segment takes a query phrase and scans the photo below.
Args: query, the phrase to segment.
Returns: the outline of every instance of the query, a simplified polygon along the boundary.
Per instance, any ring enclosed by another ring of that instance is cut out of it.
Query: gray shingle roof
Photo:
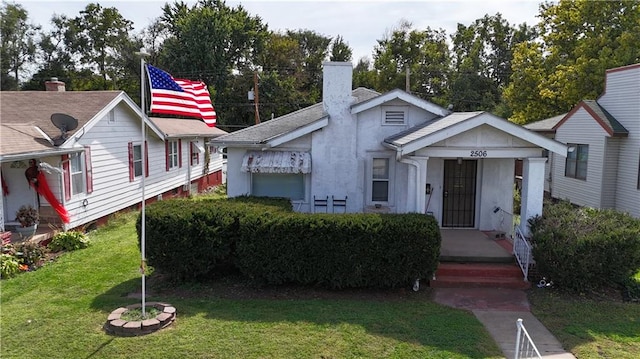
[[[539,132],[555,132],[554,128],[567,114],[567,113],[556,116],[524,125],[527,129]]]
[[[1,138],[0,155],[36,152],[56,149],[43,138],[33,127],[38,127],[51,138],[59,136],[61,132],[51,122],[50,118],[53,113],[62,113],[72,116],[78,120],[78,127],[74,130],[68,132],[69,136],[73,135],[98,113],[123,92],[119,91],[67,91],[63,92],[45,91],[1,91],[0,96],[0,131]]]
[[[172,137],[206,137],[215,138],[227,134],[227,132],[216,127],[209,127],[202,121],[198,119],[183,119],[169,118],[149,117],[150,121],[154,123],[159,130],[167,136]]]
[[[273,138],[286,134],[295,130],[313,123],[328,116],[324,110],[322,102],[310,106],[274,119],[216,138],[210,143],[228,146],[241,145],[262,144]],[[354,105],[380,95],[380,93],[364,88],[358,88],[352,91],[352,95],[355,100]]]
[[[615,135],[625,135],[629,133],[627,129],[621,124],[608,112],[602,107],[594,100],[585,100],[582,102],[594,112],[600,121],[606,128],[609,132]]]

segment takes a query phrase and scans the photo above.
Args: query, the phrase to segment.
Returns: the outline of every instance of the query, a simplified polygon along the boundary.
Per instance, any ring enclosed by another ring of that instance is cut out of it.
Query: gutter
[[[0,162],[6,162],[15,161],[26,160],[34,158],[39,158],[67,154],[75,153],[84,151],[84,148],[74,148],[68,149],[59,150],[48,152],[41,152],[23,153],[8,155],[0,155]]]

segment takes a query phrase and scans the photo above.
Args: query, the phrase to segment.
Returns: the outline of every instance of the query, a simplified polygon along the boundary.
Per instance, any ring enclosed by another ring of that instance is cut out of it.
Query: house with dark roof
[[[302,212],[400,213],[415,212],[433,215],[442,227],[511,231],[511,220],[501,220],[505,214],[513,214],[514,159],[524,159],[523,200],[521,216],[528,218],[541,213],[544,179],[545,150],[566,156],[567,146],[486,112],[453,112],[401,90],[393,90],[383,94],[364,88],[352,89],[352,67],[350,63],[329,62],[324,64],[322,102],[286,115],[213,139],[210,144],[227,148],[227,191],[229,196],[253,195],[285,197],[290,198],[296,210]]]
[[[567,145],[569,149],[568,156],[563,159],[549,153],[549,163],[546,175],[546,188],[552,198],[567,200],[578,205],[596,208],[610,208],[629,213],[636,217],[640,217],[640,64],[606,70],[605,91],[597,100],[584,100],[579,103],[567,114],[526,125],[531,130],[545,134]]]
[[[2,185],[0,213],[0,230],[11,230],[18,225],[15,219],[16,212],[22,205],[30,205],[38,209],[41,219],[41,227],[47,228],[47,222],[55,227],[66,230],[103,220],[113,213],[141,203],[143,190],[147,201],[183,195],[222,183],[223,156],[207,145],[208,140],[227,133],[217,128],[210,128],[200,120],[157,118],[144,116],[138,106],[123,91],[66,91],[63,82],[53,79],[46,83],[47,91],[0,91],[0,136],[0,169],[2,176]],[[40,193],[41,187],[33,184],[45,182],[50,191],[50,197]],[[68,224],[62,221],[57,205],[65,209],[69,216]],[[34,173],[40,173],[45,176],[36,180]],[[143,141],[143,121],[146,135]],[[143,152],[147,153],[143,162]]]

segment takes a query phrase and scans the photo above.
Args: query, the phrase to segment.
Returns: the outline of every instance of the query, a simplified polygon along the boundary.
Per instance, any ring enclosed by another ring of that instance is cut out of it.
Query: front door
[[[443,209],[442,227],[474,227],[475,223],[477,160],[444,160]]]

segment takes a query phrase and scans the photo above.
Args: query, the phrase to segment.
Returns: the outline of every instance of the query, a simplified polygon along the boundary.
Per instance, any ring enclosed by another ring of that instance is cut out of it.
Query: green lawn
[[[15,278],[1,281],[0,305],[0,357],[6,358],[324,358],[496,358],[501,356],[500,351],[484,328],[470,313],[444,307],[431,302],[426,295],[409,293],[405,300],[349,299],[253,299],[233,300],[213,289],[195,287],[198,295],[173,294],[149,299],[169,302],[178,309],[177,321],[167,329],[145,336],[129,338],[108,336],[102,328],[108,314],[117,307],[140,302],[125,296],[141,287],[138,269],[140,257],[137,247],[133,217],[129,216],[89,235],[92,242],[90,248],[62,255],[57,261],[34,272],[21,274]],[[170,293],[194,293],[187,290]]]
[[[169,302],[179,310],[177,320],[171,327],[146,336],[129,338],[108,336],[102,328],[108,314],[117,307],[140,302],[126,295],[140,289],[139,261],[133,218],[130,214],[89,235],[93,244],[87,249],[65,254],[56,261],[34,272],[21,274],[15,278],[0,281],[0,358],[349,358],[496,358],[502,356],[497,346],[482,326],[470,313],[443,307],[429,300],[428,288],[415,293],[409,291],[401,300],[382,300],[374,296],[339,296],[335,298],[283,299],[231,299],[226,291],[234,291],[233,283],[210,285],[186,285],[149,299]],[[550,290],[533,290],[530,297],[534,313],[577,358],[640,358],[640,304],[592,301],[561,296]]]
[[[563,344],[564,348],[570,350],[578,359],[601,358],[631,359],[640,358],[640,303],[626,303],[617,301],[594,300],[559,293],[554,291],[532,289],[529,297],[532,307],[532,312]]]

